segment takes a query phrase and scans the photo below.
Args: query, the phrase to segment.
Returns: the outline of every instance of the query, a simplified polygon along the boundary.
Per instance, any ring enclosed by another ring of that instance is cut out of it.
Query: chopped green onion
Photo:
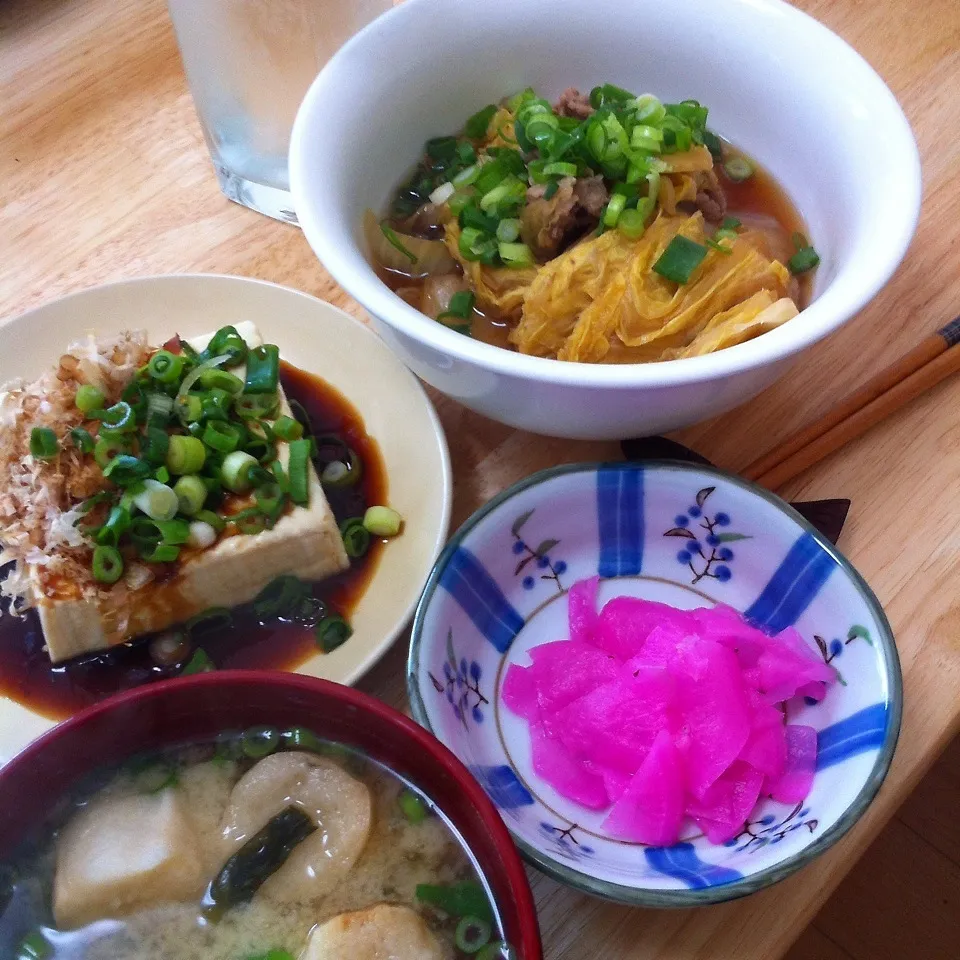
[[[400,532],[403,521],[401,515],[390,507],[382,506],[372,506],[367,508],[362,521],[364,527],[371,535],[381,537],[394,537]]]
[[[726,230],[735,230],[741,226],[742,226],[742,222],[737,218],[728,216],[723,221],[721,225],[721,229]]]
[[[448,207],[453,214],[458,217],[463,210],[475,200],[475,192],[469,190],[459,190],[452,195],[447,202]]]
[[[265,439],[254,436],[245,445],[244,450],[258,461],[258,463],[266,463],[273,459],[275,455],[275,447]]]
[[[248,346],[234,326],[228,324],[217,331],[201,355],[202,361],[199,367],[191,372],[198,376],[202,375],[202,370],[225,361],[227,366],[235,366],[243,362],[247,358]]]
[[[147,461],[128,454],[119,454],[112,459],[103,470],[103,475],[118,486],[128,486],[148,478],[154,470]]]
[[[526,185],[516,177],[511,175],[504,179],[483,195],[480,201],[480,207],[483,212],[490,213],[503,207],[515,204],[523,200],[526,194]]]
[[[225,487],[233,493],[243,493],[248,492],[252,485],[249,478],[250,470],[257,465],[257,459],[246,452],[235,450],[225,457],[220,469],[220,477]]]
[[[179,507],[179,498],[173,489],[165,484],[155,479],[148,478],[143,481],[144,489],[133,496],[133,503],[144,513],[153,520],[162,521],[168,521],[174,519]]]
[[[233,617],[231,611],[224,607],[210,607],[188,619],[184,625],[187,632],[191,637],[199,633],[208,633],[229,628],[233,623]]]
[[[284,415],[277,419],[273,426],[273,431],[279,439],[286,442],[303,437],[303,426],[298,421],[291,417]]]
[[[575,177],[577,174],[577,168],[576,164],[568,162],[549,162],[543,168],[543,175],[548,176]]]
[[[207,653],[202,648],[198,648],[195,652],[182,671],[181,675],[186,676],[215,671],[215,665]]]
[[[53,956],[53,948],[40,931],[36,930],[28,934],[19,942],[14,960],[47,960]]]
[[[612,228],[616,226],[620,216],[624,210],[626,203],[626,198],[624,194],[620,193],[614,193],[610,198],[602,219],[604,226]]]
[[[733,156],[724,161],[722,165],[724,171],[728,178],[734,182],[742,182],[752,177],[754,173],[754,169],[751,163],[741,156]]]
[[[133,448],[133,439],[127,436],[118,436],[98,439],[94,448],[94,456],[96,461],[101,468],[105,468],[118,454],[130,452]]]
[[[621,233],[630,239],[636,239],[643,235],[646,228],[644,213],[638,209],[629,209],[623,211],[620,215],[617,221],[617,226]]]
[[[96,531],[95,539],[98,544],[116,547],[120,538],[130,526],[130,512],[121,506],[116,505],[111,508],[107,521]]]
[[[473,228],[481,233],[490,234],[495,233],[498,222],[496,218],[483,212],[478,207],[469,205],[462,210],[459,220],[462,227],[466,230],[466,228]]]
[[[429,816],[430,808],[423,798],[417,793],[409,789],[405,789],[399,794],[398,803],[401,811],[406,819],[414,825],[420,824]]]
[[[170,476],[169,472],[165,466],[160,466],[154,473],[154,479],[164,484],[168,484],[170,480]]]
[[[247,364],[244,392],[250,394],[276,394],[279,382],[279,348],[273,344],[265,344],[248,351]]]
[[[303,505],[308,503],[309,499],[308,465],[310,461],[311,447],[310,440],[304,438],[290,442],[289,447],[288,475],[289,479],[290,496],[294,503]]]
[[[410,251],[402,242],[396,232],[385,222],[380,222],[380,228],[387,241],[413,264],[418,262],[417,256]]]
[[[310,730],[301,726],[296,726],[282,732],[281,737],[283,745],[289,748],[307,750],[313,752],[320,752],[326,745],[325,741]]]
[[[518,267],[532,266],[534,262],[533,254],[529,246],[524,243],[498,243],[498,251],[501,258],[507,266]]]
[[[490,941],[492,930],[491,924],[480,918],[472,916],[465,916],[459,922],[455,931],[455,943],[460,950],[468,954],[475,954]]]
[[[216,368],[209,368],[201,372],[199,379],[200,384],[207,389],[222,389],[233,395],[238,395],[243,391],[244,381],[228,371]]]
[[[151,563],[170,563],[174,562],[178,559],[180,552],[180,546],[165,544],[160,544],[152,548],[141,551],[141,556],[144,561]]]
[[[252,394],[243,394],[234,400],[234,411],[241,420],[259,420],[271,416],[279,404],[279,398],[277,394],[266,395]]]
[[[482,886],[474,881],[465,881],[448,886],[444,885],[418,884],[415,891],[415,898],[422,903],[428,903],[438,908],[451,917],[465,917],[472,916],[492,923],[495,919],[489,900]]]
[[[236,449],[240,441],[240,428],[232,424],[216,420],[207,423],[201,441],[207,446],[222,453],[230,453]]]
[[[497,227],[496,236],[498,241],[507,243],[514,242],[519,238],[521,226],[520,220],[515,218],[507,218],[500,221]]]
[[[492,266],[497,250],[497,244],[494,238],[485,234],[478,228],[468,227],[463,229],[458,244],[458,249],[463,258],[470,261],[479,261]]]
[[[206,458],[206,450],[201,440],[192,436],[174,435],[169,437],[169,446],[166,459],[166,466],[172,475],[181,475],[197,473],[203,468]]]
[[[89,454],[93,452],[95,448],[95,441],[91,434],[85,429],[81,427],[76,427],[70,430],[70,436],[76,448],[83,454]]]
[[[226,521],[221,517],[212,511],[208,510],[200,510],[195,517],[196,521],[204,522],[211,526],[218,534],[223,532],[226,527]]]
[[[161,383],[168,384],[176,383],[180,378],[185,364],[183,358],[166,350],[158,350],[150,359],[147,365],[148,376]]]
[[[355,517],[344,521],[340,526],[341,537],[348,557],[352,559],[358,559],[364,556],[369,549],[371,538],[369,531],[364,527],[364,521],[360,518]]]
[[[321,620],[315,627],[315,637],[318,645],[324,653],[329,653],[336,649],[349,639],[353,632],[350,626],[343,617],[338,614],[332,614]]]
[[[550,200],[557,192],[559,188],[559,185],[557,181],[553,181],[548,184],[544,193],[544,199]]]
[[[178,546],[188,542],[190,534],[189,528],[189,524],[186,520],[178,519],[171,519],[169,520],[157,520],[153,521],[155,526],[160,533],[161,543],[169,545],[174,545]]]
[[[199,421],[202,415],[202,401],[200,397],[194,394],[184,394],[177,397],[175,401],[175,409],[181,421],[188,424]]]
[[[437,319],[442,320],[448,317],[454,317],[460,319],[467,319],[471,316],[475,302],[475,295],[470,291],[457,291],[451,296],[447,310],[438,314]]]
[[[486,106],[469,117],[465,124],[464,131],[465,135],[472,139],[483,139],[487,132],[491,120],[496,113],[497,109],[496,105],[492,104]]]
[[[153,392],[147,395],[146,417],[148,422],[156,422],[164,425],[169,419],[173,412],[174,406],[174,399],[165,393]]]
[[[248,508],[234,515],[229,518],[235,525],[239,533],[246,535],[256,535],[264,531],[267,526],[267,519],[263,513],[257,508]]]
[[[477,955],[477,960],[518,960],[517,954],[513,947],[506,941],[496,941],[486,945]]]
[[[481,167],[477,164],[473,164],[456,174],[450,182],[456,191],[475,183],[481,172]]]
[[[170,446],[170,437],[164,429],[154,426],[149,426],[146,431],[145,440],[141,449],[141,453],[145,460],[155,465],[165,464]]]
[[[324,487],[341,488],[355,485],[361,479],[363,471],[362,462],[356,452],[347,447],[347,460],[335,460],[326,464],[320,475],[320,481]]]
[[[816,267],[820,262],[820,257],[814,248],[808,245],[800,249],[790,257],[787,263],[788,268],[795,276],[806,272]]]
[[[187,516],[196,516],[202,509],[208,495],[207,488],[202,479],[196,475],[188,475],[180,477],[172,489],[177,497],[179,511]]]
[[[95,580],[102,583],[111,584],[115,583],[123,575],[124,565],[123,560],[119,552],[114,546],[100,545],[94,548],[92,562],[92,574]]]
[[[310,586],[294,575],[280,575],[265,586],[254,600],[254,610],[258,617],[275,617],[279,616],[292,619],[296,612],[310,595]]]
[[[97,418],[101,420],[101,436],[109,436],[136,431],[137,426],[135,410],[128,402],[122,400],[105,410],[97,412]]]
[[[241,737],[241,746],[244,754],[248,757],[255,759],[259,759],[273,753],[279,745],[281,737],[280,732],[275,728],[267,726],[256,726],[244,731]]]
[[[75,403],[80,412],[86,415],[90,414],[96,410],[102,409],[106,398],[103,392],[91,385],[84,384],[77,388],[75,399]]]
[[[659,153],[662,147],[664,136],[663,131],[657,127],[643,124],[639,124],[633,128],[631,135],[631,145],[634,149],[650,151],[654,153]]]
[[[707,254],[707,247],[681,235],[676,235],[671,240],[664,251],[653,266],[653,270],[660,275],[678,284],[684,284],[688,283],[694,271],[702,262]]]
[[[51,428],[41,427],[34,427],[31,432],[30,441],[30,453],[35,459],[47,460],[55,458],[59,451],[59,446],[55,432]]]
[[[189,524],[190,532],[190,536],[188,542],[188,546],[198,549],[204,550],[212,546],[216,542],[218,535],[216,530],[210,525],[201,521],[194,521]]]

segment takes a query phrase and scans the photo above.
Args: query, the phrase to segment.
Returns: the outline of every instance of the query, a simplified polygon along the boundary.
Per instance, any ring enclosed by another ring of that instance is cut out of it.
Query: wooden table
[[[0,318],[85,286],[140,275],[174,272],[221,272],[265,278],[310,292],[363,316],[319,265],[299,231],[227,202],[218,192],[162,0],[0,0]],[[850,496],[854,506],[840,545],[880,595],[897,634],[906,687],[906,705],[899,749],[885,786],[863,821],[830,854],[772,890],[735,903],[680,913],[626,909],[578,895],[532,872],[548,959],[575,960],[586,955],[612,959],[774,958],[781,955],[960,728],[960,603],[957,599],[960,482],[960,380],[944,385],[789,486],[789,497]],[[960,139],[956,134],[960,100],[960,4],[955,0],[802,0],[801,5],[853,43],[882,74],[904,106],[916,133],[923,160],[926,199],[916,241],[894,280],[859,318],[809,353],[793,373],[745,409],[686,431],[681,438],[724,467],[736,469],[813,417],[960,309]],[[434,393],[450,442],[456,481],[455,524],[492,495],[532,471],[561,462],[619,456],[615,444],[570,442],[526,435],[482,418]],[[361,685],[394,704],[403,704],[402,642]]]

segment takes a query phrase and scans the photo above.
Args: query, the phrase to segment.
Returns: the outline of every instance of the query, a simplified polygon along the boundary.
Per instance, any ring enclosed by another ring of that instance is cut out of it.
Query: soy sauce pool
[[[52,665],[44,649],[43,635],[35,611],[20,618],[0,616],[0,694],[51,720],[61,720],[87,706],[113,694],[154,681],[172,678],[183,673],[188,659],[164,667],[154,662],[149,653],[149,637],[61,664]],[[327,490],[328,499],[338,521],[362,515],[367,505],[388,503],[387,478],[377,442],[367,434],[360,414],[341,393],[320,378],[283,362],[280,377],[288,398],[303,405],[316,435],[330,433],[339,435],[358,455],[364,468],[361,480],[355,487]],[[319,651],[312,628],[279,619],[261,620],[249,604],[233,610],[232,626],[197,635],[196,642],[217,669],[294,669]],[[349,620],[369,584],[378,562],[383,543],[374,540],[368,553],[341,575],[313,585],[313,596]]]

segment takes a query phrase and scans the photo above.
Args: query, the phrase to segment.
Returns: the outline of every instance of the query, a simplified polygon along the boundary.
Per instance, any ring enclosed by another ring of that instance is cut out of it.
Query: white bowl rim
[[[860,573],[826,537],[788,503],[774,493],[712,465],[658,458],[633,461],[571,463],[541,470],[508,487],[476,511],[454,532],[433,568],[414,616],[407,667],[407,689],[413,718],[435,736],[419,685],[420,655],[426,612],[438,587],[442,572],[464,537],[504,503],[520,493],[556,477],[576,473],[591,473],[605,467],[709,473],[762,499],[794,521],[832,558],[863,598],[879,626],[878,645],[889,683],[888,715],[885,738],[869,775],[835,823],[809,844],[781,861],[730,883],[701,888],[658,890],[601,880],[556,860],[522,838],[506,823],[524,859],[553,879],[598,897],[630,905],[658,908],[703,906],[740,898],[782,881],[818,857],[851,830],[872,803],[883,784],[895,754],[902,722],[903,700],[902,670],[893,631],[881,603]],[[459,756],[454,746],[442,741]]]
[[[322,304],[359,329],[380,347],[390,353],[397,364],[399,373],[406,375],[423,399],[432,429],[437,438],[442,467],[442,498],[437,534],[430,550],[434,566],[445,544],[450,527],[453,501],[453,484],[451,460],[446,435],[434,406],[421,383],[392,353],[380,337],[364,323],[337,306],[303,291],[267,280],[233,274],[192,272],[186,273],[151,274],[91,285],[51,299],[28,309],[0,320],[0,335],[9,324],[26,320],[36,313],[58,304],[87,296],[104,289],[153,283],[181,282],[185,280],[199,283],[208,281],[252,284],[275,289]],[[400,612],[392,629],[338,681],[351,686],[365,675],[378,663],[409,624],[419,602],[419,597],[414,597]]]
[[[896,204],[888,207],[886,255],[874,265],[868,279],[843,284],[849,292],[837,291],[832,284],[803,311],[803,323],[789,323],[752,340],[703,356],[641,364],[610,365],[563,361],[525,355],[468,338],[429,320],[391,291],[371,269],[359,273],[350,261],[340,231],[328,232],[325,218],[298,213],[301,228],[320,261],[336,281],[375,317],[414,340],[451,357],[501,374],[542,383],[629,390],[713,381],[787,359],[834,332],[864,308],[887,283],[903,259],[915,233],[920,214],[922,183],[920,158],[914,134],[899,103],[877,72],[854,48],[819,21],[782,0],[712,0],[741,7],[776,11],[833,48],[875,88],[875,104],[887,125],[889,140],[903,152],[907,168]],[[292,131],[289,158],[291,192],[295,201],[307,195],[312,172],[306,161],[312,117],[321,110],[340,64],[348,62],[354,51],[373,44],[384,25],[427,14],[432,6],[438,15],[445,0],[405,0],[373,21],[341,47],[313,81],[298,111]],[[355,243],[356,224],[345,233]]]

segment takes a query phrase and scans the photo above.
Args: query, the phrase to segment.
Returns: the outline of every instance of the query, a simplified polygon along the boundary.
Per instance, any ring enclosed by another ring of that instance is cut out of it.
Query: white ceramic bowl
[[[477,511],[452,538],[433,570],[415,617],[408,670],[412,714],[467,764],[495,802],[525,857],[553,877],[598,896],[646,906],[695,906],[743,896],[784,878],[830,847],[858,820],[881,786],[895,750],[902,708],[902,682],[895,643],[882,608],[866,583],[828,541],[779,498],[736,477],[708,467],[660,461],[555,467],[525,479]],[[692,828],[671,847],[651,847],[612,838],[602,824],[609,810],[591,811],[563,797],[534,771],[528,725],[502,704],[502,683],[510,664],[528,665],[530,648],[567,637],[567,592],[576,581],[600,574],[600,604],[620,595],[639,596],[685,609],[727,603],[770,634],[794,625],[813,651],[839,672],[821,703],[796,698],[787,704],[787,720],[817,729],[817,768],[811,792],[802,803],[790,806],[762,798],[738,838],[716,846]]]
[[[342,683],[353,683],[379,659],[410,619],[427,576],[447,536],[452,498],[452,485],[448,451],[442,428],[422,387],[369,329],[342,311],[305,294],[267,282],[231,276],[183,275],[145,278],[96,287],[53,301],[0,325],[0,385],[17,377],[33,379],[56,361],[66,346],[91,332],[107,336],[125,329],[145,328],[152,343],[162,343],[172,335],[195,336],[241,320],[253,321],[267,340],[279,345],[282,357],[327,381],[342,393],[361,414],[367,433],[377,441],[384,462],[389,502],[405,517],[405,532],[383,550],[368,585],[351,616],[354,636],[330,654],[319,653],[300,665],[297,671]],[[53,724],[53,719],[14,700],[0,695],[0,764]]]
[[[915,230],[921,189],[918,153],[909,125],[890,91],[862,58],[824,26],[777,0],[461,0],[406,0],[348,42],[317,77],[300,108],[292,135],[290,169],[296,212],[309,242],[332,276],[372,314],[379,331],[415,374],[480,413],[517,427],[570,438],[619,438],[663,432],[719,413],[751,397],[777,379],[800,351],[838,328],[875,296],[897,267]],[[673,100],[696,98],[709,107],[711,126],[747,151],[776,176],[799,208],[823,261],[816,276],[814,301],[802,315],[763,337],[709,356],[645,365],[610,366],[567,363],[521,355],[466,338],[424,317],[385,287],[366,261],[360,226],[363,209],[383,210],[391,192],[420,156],[426,138],[456,131],[476,108],[530,85],[549,97],[574,84],[584,90],[606,81]]]

